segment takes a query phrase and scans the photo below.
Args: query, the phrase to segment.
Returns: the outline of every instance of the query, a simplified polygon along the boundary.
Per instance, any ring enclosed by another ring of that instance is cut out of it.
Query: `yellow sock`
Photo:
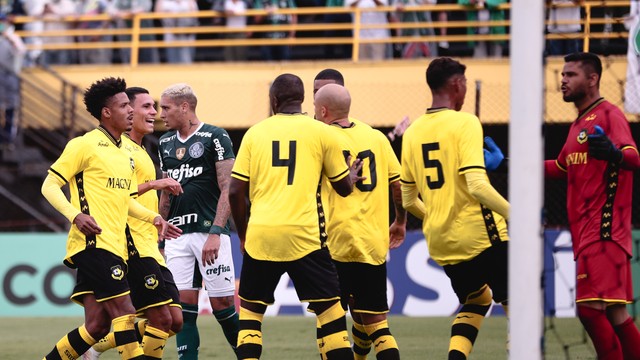
[[[470,296],[457,315],[451,327],[451,334],[449,350],[449,356],[455,353],[456,358],[468,358],[471,351],[484,318],[491,304],[492,299],[489,287],[485,286],[476,293]]]
[[[385,320],[372,324],[365,324],[364,328],[371,341],[376,354],[376,359],[400,359],[399,350],[397,343],[389,329],[388,322],[385,318]]]
[[[115,338],[113,332],[110,332],[108,335],[101,339],[95,344],[91,347],[95,350],[102,353],[108,350],[116,347]]]
[[[58,341],[52,350],[45,358],[46,360],[63,359],[70,357],[78,358],[92,346],[96,341],[87,331],[84,325],[71,331]]]
[[[335,303],[326,310],[319,314],[317,314],[317,321],[320,326],[322,331],[323,347],[323,353],[326,354],[327,358],[332,358],[336,357],[341,358],[347,354],[353,355],[350,345],[348,335],[346,328],[346,322],[345,311],[338,300]]]
[[[169,336],[169,334],[161,330],[151,326],[146,326],[146,330],[141,345],[143,349],[146,359],[162,359],[163,354],[167,339]]]
[[[261,327],[264,314],[253,312],[241,306],[239,316],[240,324],[240,328],[238,336],[237,353],[239,359],[259,359],[262,351],[262,336]]]
[[[353,320],[352,332],[353,342],[354,360],[364,360],[367,358],[367,354],[370,352],[372,343],[371,340],[367,334],[365,329],[363,325]]]
[[[138,342],[135,334],[134,323],[135,315],[134,314],[121,316],[112,320],[113,330],[117,350],[123,359],[144,359],[144,354],[142,348]]]

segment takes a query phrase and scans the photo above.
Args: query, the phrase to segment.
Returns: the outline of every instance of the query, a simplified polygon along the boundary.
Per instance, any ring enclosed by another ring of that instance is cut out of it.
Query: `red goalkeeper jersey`
[[[576,258],[585,247],[600,240],[617,242],[631,257],[632,253],[631,228],[631,218],[633,171],[622,169],[619,165],[596,159],[588,155],[587,134],[593,134],[595,125],[600,126],[619,150],[631,147],[637,152],[637,148],[631,134],[628,122],[623,114],[617,107],[601,98],[580,114],[572,124],[566,142],[557,159],[557,165],[567,173],[567,209],[570,229],[573,242],[574,258]]]

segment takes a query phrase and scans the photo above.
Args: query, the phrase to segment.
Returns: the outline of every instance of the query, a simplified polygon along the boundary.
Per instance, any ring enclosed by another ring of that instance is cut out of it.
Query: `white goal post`
[[[530,0],[512,0],[511,17],[510,62],[510,87],[509,166],[509,196],[511,207],[509,230],[510,235],[509,268],[510,342],[509,359],[520,360],[542,360],[543,314],[543,296],[541,288],[543,243],[542,235],[543,179],[543,150],[542,127],[543,123],[544,37],[544,1]]]

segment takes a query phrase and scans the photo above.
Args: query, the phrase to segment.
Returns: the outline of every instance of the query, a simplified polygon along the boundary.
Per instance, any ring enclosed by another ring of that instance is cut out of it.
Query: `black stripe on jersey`
[[[125,228],[125,234],[127,242],[127,247],[130,259],[132,257],[139,256],[139,253],[136,247],[132,236],[131,233],[129,225],[127,224]]]
[[[389,179],[389,183],[391,183],[399,179],[400,177],[399,173],[398,175],[390,177]]]
[[[332,180],[338,178],[344,174],[350,171],[349,170],[348,167],[346,170],[337,175],[333,177],[329,177],[329,180]]]
[[[326,220],[321,198],[321,182],[317,186],[316,198],[317,204],[319,231],[320,237],[321,247],[326,247],[326,242],[328,238],[326,231]]]
[[[472,169],[481,169],[485,170],[485,167],[481,166],[467,166],[469,167],[464,167],[459,169],[458,171],[461,172]]]
[[[401,179],[400,178],[400,182],[404,184],[416,184],[415,180],[414,182],[407,181],[402,179]]]
[[[138,192],[136,191],[137,192],[130,193],[130,197],[136,197],[138,196]]]
[[[85,195],[84,185],[83,172],[79,172],[75,177],[75,180],[77,185],[80,208],[81,212],[84,214],[90,215],[90,211],[88,202]],[[96,248],[96,234],[85,235],[86,248]]]
[[[232,174],[243,179],[247,179],[244,181],[249,181],[250,177],[236,172],[234,172],[232,170]]]
[[[613,207],[615,196],[617,192],[618,184],[619,164],[609,162],[606,174],[607,174],[606,196],[607,196],[605,203],[602,209],[601,218],[600,236],[601,240],[611,240],[612,238]]]
[[[48,169],[54,174],[60,178],[60,179],[64,181],[65,185],[68,182],[61,174],[54,169],[52,168]]]
[[[494,219],[492,211],[482,204],[480,204],[482,214],[485,225],[486,230],[490,241],[492,245],[496,245],[501,241],[498,229]]]

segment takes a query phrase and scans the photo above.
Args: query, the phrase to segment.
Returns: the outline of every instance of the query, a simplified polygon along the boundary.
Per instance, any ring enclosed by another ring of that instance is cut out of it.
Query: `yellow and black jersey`
[[[342,137],[346,147],[343,151],[344,155],[350,154],[353,162],[356,158],[362,160],[362,176],[367,178],[355,184],[353,193],[346,197],[342,197],[332,190],[327,178],[323,179],[322,196],[327,216],[328,245],[333,259],[342,262],[358,262],[376,265],[384,263],[389,249],[389,183],[400,180],[400,164],[385,135],[366,124],[354,119],[350,119],[352,126],[343,128],[335,125],[328,126],[336,136]]]
[[[425,204],[426,214],[423,223],[423,231],[427,240],[431,257],[440,265],[455,264],[473,258],[491,245],[490,235],[499,235],[493,241],[508,241],[506,222],[500,215],[485,208],[469,193],[465,176],[467,172],[486,172],[484,164],[482,127],[477,116],[444,108],[432,109],[412,123],[403,136],[401,182],[409,184],[415,184]]]
[[[326,236],[324,225],[324,211],[317,195],[321,175],[325,174],[331,181],[337,181],[348,175],[348,169],[342,150],[345,148],[327,126],[303,114],[277,114],[251,127],[244,136],[232,172],[232,177],[249,183],[249,193],[251,209],[246,238],[245,249],[254,259],[273,261],[290,261],[299,259],[308,254],[321,248],[321,235]]]
[[[65,260],[69,262],[70,257],[85,249],[94,247],[104,249],[126,260],[127,252],[125,233],[130,197],[137,195],[137,184],[134,161],[130,154],[122,149],[121,141],[116,141],[104,128],[100,127],[69,141],[61,155],[49,169],[49,173],[69,184],[70,198],[71,204],[85,214],[91,215],[102,229],[102,233],[98,235],[86,236],[73,224],[69,233]]]
[[[129,245],[130,256],[132,251],[137,251],[140,257],[150,257],[154,259],[162,266],[166,266],[164,258],[160,253],[158,247],[158,233],[156,227],[151,223],[129,216],[127,222],[129,229],[127,241],[133,241],[133,246]],[[122,137],[124,149],[129,152],[135,163],[135,173],[138,185],[156,180],[156,171],[154,163],[144,148],[137,144],[126,135]],[[150,190],[138,196],[137,201],[146,208],[154,212],[158,212],[158,193],[154,190]]]

